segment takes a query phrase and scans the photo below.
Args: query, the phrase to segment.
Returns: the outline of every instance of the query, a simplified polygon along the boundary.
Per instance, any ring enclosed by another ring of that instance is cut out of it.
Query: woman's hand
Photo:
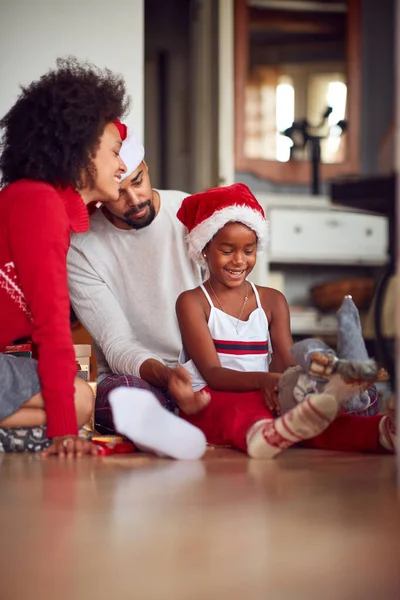
[[[89,441],[85,439],[80,438],[76,436],[69,435],[67,436],[54,437],[50,446],[44,450],[40,455],[44,458],[51,456],[57,456],[60,458],[80,458],[85,455],[97,456],[98,452],[96,446]]]
[[[263,375],[260,388],[264,396],[265,402],[268,408],[275,416],[279,416],[281,413],[278,397],[278,384],[282,374],[276,373],[263,373]]]
[[[178,405],[179,409],[187,415],[196,414],[205,408],[210,401],[211,397],[209,393],[205,391],[194,392],[192,386],[192,379],[190,375],[183,366],[179,366],[171,371],[168,383],[168,389]]]

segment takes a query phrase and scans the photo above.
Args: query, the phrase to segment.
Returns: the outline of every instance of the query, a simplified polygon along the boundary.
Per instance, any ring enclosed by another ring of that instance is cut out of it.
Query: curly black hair
[[[88,184],[93,185],[95,170],[92,160],[96,153],[101,136],[107,123],[122,118],[128,110],[130,99],[126,94],[125,83],[121,75],[113,73],[108,69],[100,69],[88,62],[80,62],[74,56],[57,59],[56,67],[26,87],[21,87],[22,92],[14,105],[0,121],[0,132],[2,136],[0,161],[1,183],[5,185],[22,178],[39,180],[65,187],[69,184],[78,189]]]

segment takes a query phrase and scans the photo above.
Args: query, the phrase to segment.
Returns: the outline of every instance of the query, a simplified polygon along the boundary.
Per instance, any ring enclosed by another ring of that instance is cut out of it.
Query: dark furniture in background
[[[389,261],[378,284],[376,292],[374,320],[375,332],[375,357],[388,371],[394,389],[396,383],[395,362],[395,346],[394,339],[385,338],[382,333],[382,311],[385,292],[390,279],[396,272],[396,260],[397,250],[396,227],[397,218],[396,201],[397,179],[395,174],[387,176],[373,177],[360,177],[339,179],[331,183],[331,199],[333,203],[382,215],[388,218]]]

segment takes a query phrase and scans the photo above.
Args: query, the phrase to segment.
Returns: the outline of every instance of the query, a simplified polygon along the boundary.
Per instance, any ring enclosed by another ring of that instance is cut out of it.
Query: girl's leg
[[[246,452],[247,448],[246,436],[249,429],[257,422],[264,420],[272,420],[273,416],[266,405],[262,393],[258,391],[241,393],[216,391],[206,387],[205,390],[210,393],[211,397],[210,403],[199,413],[192,415],[187,415],[180,410],[180,416],[203,431],[209,444],[232,446]]]
[[[181,415],[203,431],[209,443],[223,445],[229,445],[245,451],[254,458],[271,458],[290,446],[306,439],[314,437],[326,429],[335,418],[339,410],[339,403],[333,396],[325,394],[314,394],[309,396],[302,402],[283,416],[275,419],[267,408],[262,393],[257,391],[246,393],[219,392],[206,388],[211,395],[211,400],[208,406],[199,414],[189,416]]]
[[[324,449],[338,451],[379,453],[394,452],[397,441],[395,426],[394,412],[390,409],[388,415],[365,416],[342,414],[327,428],[317,436],[301,443],[301,445],[310,448]]]

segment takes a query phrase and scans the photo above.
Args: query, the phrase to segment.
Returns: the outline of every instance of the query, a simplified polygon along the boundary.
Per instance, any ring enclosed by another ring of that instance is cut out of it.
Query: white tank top
[[[210,305],[210,311],[208,326],[222,367],[244,372],[256,371],[261,372],[268,372],[272,354],[268,322],[266,315],[261,305],[258,292],[254,284],[250,282],[256,297],[257,307],[249,316],[247,321],[238,320],[214,306],[208,293],[203,285],[200,286]],[[207,385],[192,360],[189,360],[183,348],[179,358],[179,364],[183,365],[192,377],[192,384],[194,391],[199,391]]]

